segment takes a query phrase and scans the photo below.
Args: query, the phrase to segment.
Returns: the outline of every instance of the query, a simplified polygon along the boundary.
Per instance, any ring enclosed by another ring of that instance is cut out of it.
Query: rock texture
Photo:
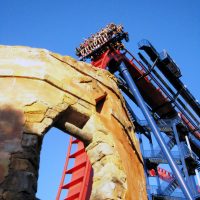
[[[39,157],[43,135],[47,132],[50,127],[54,126],[77,137],[85,142],[86,148],[88,154],[94,170],[94,174],[92,192],[90,199],[130,199],[141,200],[146,199],[146,192],[142,158],[140,153],[139,146],[133,131],[133,125],[130,121],[125,107],[123,99],[117,87],[115,78],[109,72],[95,68],[92,65],[77,61],[67,56],[61,56],[43,49],[37,49],[26,47],[20,47],[0,46],[0,160],[0,199],[12,200],[35,199],[35,195],[37,188]]]

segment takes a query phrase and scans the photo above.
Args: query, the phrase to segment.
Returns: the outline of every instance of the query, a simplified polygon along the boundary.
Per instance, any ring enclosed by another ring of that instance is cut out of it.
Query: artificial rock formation
[[[92,65],[77,61],[67,56],[64,57],[46,50],[23,47],[0,46],[0,160],[0,200],[23,200],[36,199],[39,158],[43,135],[47,132],[50,127],[54,126],[77,137],[85,143],[87,152],[91,161],[94,172],[92,191],[90,199],[115,199],[130,199],[141,200],[146,199],[146,192],[142,158],[140,153],[139,146],[133,131],[133,124],[130,122],[123,99],[117,87],[115,78],[107,71],[95,68]]]

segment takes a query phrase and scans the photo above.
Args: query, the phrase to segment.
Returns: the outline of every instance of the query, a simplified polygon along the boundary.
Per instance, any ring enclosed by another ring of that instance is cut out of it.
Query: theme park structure
[[[36,199],[38,173],[40,153],[43,138],[50,128],[55,127],[61,130],[63,134],[67,133],[79,139],[71,141],[72,145],[77,145],[80,151],[72,153],[71,157],[78,157],[81,159],[76,159],[76,168],[67,171],[68,173],[77,172],[75,181],[70,183],[68,186],[75,186],[79,187],[78,183],[86,183],[79,192],[82,196],[74,195],[71,199],[81,198],[94,200],[99,199],[138,199],[147,200],[145,179],[142,156],[140,152],[139,143],[134,133],[134,129],[127,110],[124,99],[121,94],[117,85],[117,81],[112,74],[105,70],[100,69],[84,62],[80,62],[68,56],[64,56],[42,49],[20,46],[10,46],[0,45],[0,133],[0,200],[31,200]],[[59,144],[55,138],[52,145],[53,151]],[[50,199],[54,198],[49,193],[40,199]],[[80,141],[84,142],[84,146],[88,156],[84,158],[84,154],[83,145]],[[88,162],[88,157],[94,170],[90,171],[91,165],[84,165]],[[48,182],[55,182],[52,178],[48,177]],[[87,172],[92,172],[92,176],[88,176]],[[51,154],[50,156],[54,158],[55,154]],[[93,190],[87,190],[90,186]]]
[[[183,83],[180,78],[182,76],[179,68],[169,54],[164,49],[160,54],[148,40],[143,40],[138,44],[139,48],[138,59],[129,51],[125,47],[121,40],[129,41],[128,34],[121,25],[109,24],[105,28],[88,38],[76,49],[76,53],[81,61],[90,60],[92,65],[98,68],[105,69],[112,73],[117,80],[118,86],[124,95],[129,116],[133,123],[138,137],[143,158],[147,192],[148,199],[199,199],[200,177],[199,179],[200,134],[199,127],[200,105]],[[63,198],[67,200],[79,199],[80,200],[89,199],[91,190],[93,171],[84,146],[82,142],[75,138],[71,137],[65,164],[56,200],[61,199],[61,194],[67,190],[67,195]],[[140,108],[144,116],[143,120],[139,119],[137,112],[134,112],[133,104]],[[103,97],[99,102],[100,107],[105,100]],[[73,146],[76,146],[77,150],[72,153]],[[148,146],[151,150],[145,150]],[[72,159],[74,163],[69,165]],[[142,51],[146,53],[146,56],[143,55]],[[133,172],[130,168],[130,174]],[[70,175],[70,182],[68,175]],[[158,147],[155,147],[157,143]]]

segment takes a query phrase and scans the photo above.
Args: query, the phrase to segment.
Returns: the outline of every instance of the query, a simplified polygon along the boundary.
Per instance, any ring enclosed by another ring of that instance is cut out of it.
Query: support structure
[[[91,164],[88,157],[87,158],[86,154],[83,142],[75,138],[71,137],[70,136],[70,141],[67,155],[67,159],[64,167],[61,181],[57,195],[56,200],[59,200],[61,196],[61,193],[63,189],[67,189],[68,190],[67,197],[64,198],[64,200],[71,200],[80,198],[84,200],[85,199],[89,199],[89,198],[91,194],[91,184],[93,172],[92,169]],[[75,162],[73,168],[69,168],[70,159],[75,159]],[[71,181],[67,183],[66,184],[67,175],[71,175]],[[76,148],[76,152],[72,153],[72,149],[73,149]]]
[[[156,139],[170,166],[178,181],[180,186],[181,186],[182,190],[187,198],[190,200],[192,200],[193,199],[192,194],[188,186],[185,181],[181,175],[180,171],[177,166],[170,152],[165,143],[164,139],[163,139],[161,134],[157,127],[157,126],[146,105],[145,104],[143,99],[137,87],[129,73],[127,68],[124,64],[123,62],[122,62],[119,67],[120,71],[122,74],[134,97],[135,97],[137,103],[141,109],[148,123],[151,128],[152,132],[153,132]]]
[[[182,75],[180,69],[165,50],[159,54],[150,42],[145,40],[139,43],[139,49],[145,52],[149,58],[147,58],[140,52],[138,53],[140,60],[137,60],[124,46],[122,39],[128,40],[128,33],[124,31],[121,25],[110,24],[96,34],[93,35],[76,49],[80,60],[84,61],[90,59],[92,65],[99,68],[106,69],[116,76],[119,88],[124,92],[125,98],[129,97],[128,102],[132,101],[135,105],[140,107],[146,120],[141,121],[133,110],[132,106],[127,105],[131,118],[139,135],[143,134],[147,141],[149,141],[151,150],[146,152],[144,145],[142,148],[142,152],[145,165],[144,169],[147,171],[147,186],[149,199],[177,199],[181,198],[194,199],[199,199],[199,191],[194,180],[194,175],[199,181],[200,151],[200,136],[199,125],[200,105],[198,102],[184,85],[180,79]],[[157,177],[157,186],[154,188],[149,180],[149,177]],[[159,166],[161,164],[167,164],[172,168],[170,172]],[[160,183],[160,179],[168,183],[164,189]],[[174,193],[181,190],[182,192],[180,197]],[[155,150],[155,143],[159,144],[159,150]],[[151,131],[154,136],[152,140],[151,136]],[[142,145],[142,137],[139,136]],[[172,149],[177,149],[176,153]],[[174,120],[177,122],[175,126]],[[188,103],[188,107],[185,106]]]

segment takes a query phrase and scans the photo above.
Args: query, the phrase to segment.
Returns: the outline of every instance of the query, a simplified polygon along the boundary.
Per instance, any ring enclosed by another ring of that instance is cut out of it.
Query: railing
[[[182,192],[173,192],[172,195],[169,196],[164,194],[163,191],[166,188],[163,188],[159,189],[158,186],[154,185],[149,186],[148,184],[147,188],[147,192],[153,194],[151,195],[161,197],[162,195],[162,199],[166,199],[171,200],[173,199],[176,200],[174,199],[179,200],[185,200],[185,198]]]
[[[142,155],[146,158],[164,158],[163,154],[162,154],[161,150],[152,150],[154,151],[150,150],[144,150],[144,155]],[[178,151],[171,151],[172,154],[174,159],[180,159],[180,155]]]
[[[162,154],[161,150],[144,150],[144,157],[147,158],[164,158],[163,154]],[[189,157],[193,158],[196,161],[198,161],[198,156],[193,152],[188,149],[187,145],[183,144],[181,144],[181,148],[183,152],[184,157],[185,159]],[[172,154],[174,159],[176,159],[180,160],[180,156],[179,151],[171,151]]]

